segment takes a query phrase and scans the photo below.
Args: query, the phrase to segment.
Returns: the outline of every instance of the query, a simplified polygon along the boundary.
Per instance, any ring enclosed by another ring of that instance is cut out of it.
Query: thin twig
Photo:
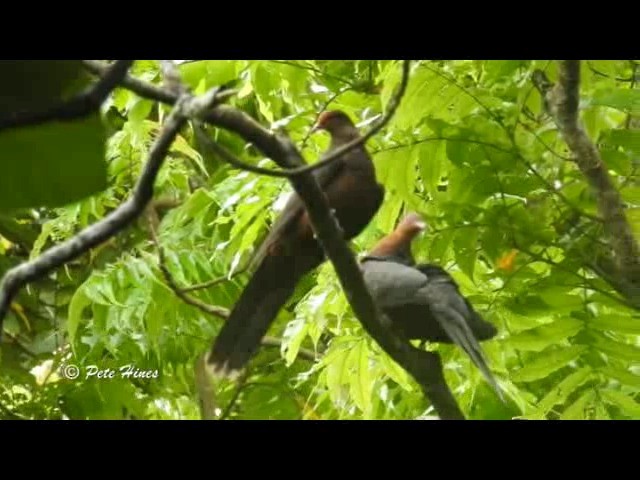
[[[515,153],[512,149],[501,147],[492,143],[474,139],[444,136],[438,135],[440,136],[432,136],[426,137],[406,143],[394,145],[370,151],[372,155],[388,151],[405,148],[409,148],[420,144],[435,141],[448,141],[475,144],[488,147],[502,152],[514,154]]]
[[[238,379],[236,384],[236,388],[232,397],[229,401],[227,405],[224,410],[220,416],[219,420],[224,420],[228,418],[233,410],[234,407],[239,399],[242,392],[247,384],[247,381],[251,373],[251,369],[247,369]]]
[[[236,271],[230,276],[226,275],[199,284],[195,284],[190,286],[186,286],[181,288],[182,292],[187,292],[199,290],[204,289],[223,283],[230,281],[233,278],[244,273],[248,270],[249,264]]]
[[[608,75],[592,66],[591,61],[587,60],[586,62],[588,67],[591,71],[593,73],[596,75],[603,77],[612,79],[619,82],[633,82],[636,76],[632,74],[630,77],[619,77]]]
[[[70,100],[63,101],[40,111],[18,111],[10,112],[0,116],[0,130],[36,125],[53,120],[60,121],[67,121],[82,117],[96,111],[104,101],[108,95],[122,80],[133,63],[133,60],[118,60],[104,72],[103,76],[98,81]]]

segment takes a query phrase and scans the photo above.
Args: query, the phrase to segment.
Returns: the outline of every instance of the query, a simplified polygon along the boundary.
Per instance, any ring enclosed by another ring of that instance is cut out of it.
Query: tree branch
[[[133,62],[132,60],[118,60],[111,66],[107,67],[101,72],[102,76],[98,81],[70,100],[64,101],[40,111],[24,111],[10,112],[0,117],[0,130],[35,125],[53,120],[72,120],[89,114],[98,109],[111,91],[122,81]]]
[[[423,363],[422,370],[423,380],[421,384],[423,392],[430,400],[434,408],[442,419],[457,420],[464,420],[465,418],[445,380],[442,362],[438,353],[421,350],[416,349],[422,358]]]
[[[166,121],[159,135],[152,146],[145,166],[130,198],[100,221],[86,228],[65,242],[49,249],[37,258],[19,265],[6,272],[0,284],[0,335],[3,320],[9,308],[12,299],[22,286],[45,275],[60,266],[107,240],[125,228],[142,213],[153,195],[154,182],[172,143],[189,116],[211,106],[216,99],[217,89],[213,89],[201,97],[186,96],[180,99]]]
[[[573,159],[582,173],[586,177],[596,196],[599,210],[614,253],[614,259],[617,275],[624,285],[625,295],[636,304],[640,298],[640,249],[625,214],[622,200],[609,175],[598,150],[587,134],[580,122],[578,113],[580,76],[580,62],[575,60],[559,61],[559,75],[557,84],[553,85],[542,71],[536,70],[533,74],[532,81],[545,100],[545,107],[554,120],[562,136],[573,155]]]

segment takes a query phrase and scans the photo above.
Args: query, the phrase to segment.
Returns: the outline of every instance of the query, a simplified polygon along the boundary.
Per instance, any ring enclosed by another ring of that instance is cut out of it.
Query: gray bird
[[[412,240],[427,226],[419,215],[412,213],[404,217],[393,232],[381,239],[361,261],[364,280],[373,298],[392,323],[393,327],[406,339],[427,341],[458,345],[467,354],[499,396],[504,401],[502,392],[488,367],[479,342],[493,338],[497,333],[497,329],[478,314],[470,303],[461,293],[454,279],[441,267],[431,264],[416,264],[411,251]]]

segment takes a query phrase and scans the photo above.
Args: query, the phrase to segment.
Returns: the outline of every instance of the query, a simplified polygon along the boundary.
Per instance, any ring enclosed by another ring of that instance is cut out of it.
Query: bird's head
[[[421,216],[415,212],[411,212],[403,217],[393,232],[381,239],[370,252],[370,255],[379,256],[394,256],[407,261],[413,264],[413,257],[411,253],[411,243],[415,237],[427,228],[427,224]]]
[[[401,220],[395,230],[401,232],[403,237],[410,239],[414,237],[419,234],[427,228],[427,224],[421,215],[415,212],[410,212]]]
[[[312,128],[312,132],[323,130],[329,133],[332,137],[347,141],[357,137],[358,131],[351,119],[346,113],[338,110],[326,111],[319,115],[315,125]]]

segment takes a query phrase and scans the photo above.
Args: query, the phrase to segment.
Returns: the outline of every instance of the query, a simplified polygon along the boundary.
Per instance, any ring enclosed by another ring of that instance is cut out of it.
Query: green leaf
[[[612,314],[599,314],[594,318],[589,320],[589,327],[604,330],[608,330],[621,333],[636,335],[640,335],[640,318],[631,318],[627,316]]]
[[[309,327],[308,323],[306,323],[304,318],[297,318],[293,321],[288,323],[284,333],[283,334],[283,342],[284,356],[287,366],[290,366],[296,358],[299,352],[302,342],[306,338]]]
[[[589,403],[593,401],[595,397],[594,391],[590,389],[584,393],[571,405],[566,409],[560,417],[563,420],[581,420],[590,418],[589,409],[588,407]]]
[[[415,70],[411,77],[403,99],[390,124],[402,129],[409,129],[419,125],[427,118],[431,116],[441,118],[445,120],[457,120],[468,114],[478,105],[474,99],[462,89],[457,86],[454,80],[438,71],[436,67],[423,65]]]
[[[455,230],[448,230],[439,234],[434,237],[428,250],[429,259],[433,261],[437,261],[442,263],[446,258],[446,256],[452,245],[452,241],[455,235]]]
[[[147,119],[155,103],[147,99],[135,98],[131,98],[134,102],[132,106],[129,108],[128,117],[130,121],[136,123],[140,123]]]
[[[0,209],[46,206],[55,207],[77,201],[106,188],[107,170],[104,160],[105,136],[99,114],[95,114],[82,119],[66,122],[53,122],[35,126],[0,132],[0,161],[3,166],[3,172],[0,176]]]
[[[387,190],[388,194],[392,194],[397,195],[402,198],[410,197],[413,192],[417,177],[416,162],[416,157],[413,153],[416,147],[412,147],[409,151],[405,148],[382,151],[378,152],[375,157],[376,173],[379,182],[383,184]]]
[[[629,187],[621,189],[620,192],[624,200],[631,203],[636,206],[640,206],[640,186],[636,187],[630,186]]]
[[[571,362],[576,360],[586,351],[588,347],[583,345],[575,345],[565,348],[551,348],[547,351],[541,353],[523,367],[513,373],[511,379],[515,382],[529,382],[541,379],[566,366]]]
[[[476,244],[477,246],[478,230],[474,228],[465,228],[457,231],[456,235],[454,238],[454,249],[456,262],[464,273],[473,281],[477,255]]]
[[[206,60],[204,61],[190,62],[179,66],[182,78],[191,88],[196,88],[203,78],[205,81],[205,89],[226,84],[231,81],[237,78],[239,70],[239,62],[234,60]]]
[[[583,367],[578,370],[570,374],[561,381],[554,387],[538,402],[537,407],[540,413],[545,414],[556,405],[564,403],[568,398],[572,394],[589,379],[590,379],[592,371],[590,367]]]
[[[552,345],[557,344],[568,338],[577,334],[585,325],[582,321],[569,317],[562,317],[550,323],[531,329],[521,332],[510,337],[508,341],[514,348],[523,351],[532,351],[539,352]]]
[[[636,155],[640,155],[640,131],[636,130],[622,129],[611,130],[606,133],[603,133],[602,141],[609,145],[622,147],[630,153]]]
[[[584,301],[579,294],[569,294],[566,287],[561,285],[562,286],[552,286],[538,292],[543,301],[549,306],[559,310],[571,310],[583,305]]]
[[[410,381],[410,378],[407,372],[401,367],[385,353],[383,353],[378,356],[385,374],[404,389],[405,391],[412,392],[414,389]]]
[[[634,115],[640,114],[640,90],[632,89],[613,88],[614,89],[597,91],[591,99],[591,104],[611,107],[625,112]]]
[[[428,193],[434,196],[438,194],[437,188],[440,183],[442,176],[446,174],[445,166],[446,152],[446,143],[441,140],[423,142],[411,150],[415,157],[419,168],[422,181]]]
[[[30,253],[30,260],[31,260],[39,256],[46,242],[55,230],[55,221],[48,221],[43,224],[40,233],[35,241],[33,245],[32,251]]]
[[[640,419],[640,404],[638,403],[627,395],[619,391],[604,389],[599,391],[600,396],[608,403],[618,408],[625,416],[635,419]]]
[[[622,175],[628,175],[631,173],[632,163],[628,155],[616,149],[603,147],[601,150],[601,155],[606,167]]]
[[[352,371],[350,377],[351,395],[357,407],[366,415],[370,414],[372,406],[372,400],[371,396],[372,392],[373,382],[369,365],[369,350],[365,341],[360,341],[356,347],[351,350],[348,362],[352,367]]]
[[[608,338],[603,335],[595,333],[591,333],[593,347],[610,356],[628,362],[640,362],[640,348],[633,345],[625,344]]]
[[[83,288],[79,287],[75,292],[69,304],[67,323],[67,330],[69,337],[69,343],[74,347],[76,333],[79,325],[82,319],[82,314],[85,308],[91,304],[91,299],[86,296]]]
[[[343,402],[343,385],[349,384],[348,371],[348,364],[347,360],[351,352],[349,345],[344,342],[332,345],[331,351],[324,357],[322,363],[326,365],[326,384],[329,390],[330,396],[333,403],[336,404]]]
[[[640,238],[640,207],[638,208],[631,208],[626,210],[626,215],[635,235]]]
[[[483,77],[483,82],[490,85],[495,82],[507,82],[511,80],[511,76],[520,68],[522,67],[525,62],[521,60],[488,60],[490,61],[485,61],[483,66],[485,73]]]
[[[628,371],[624,370],[611,366],[602,366],[598,371],[602,374],[606,376],[614,379],[624,385],[640,390],[640,376],[634,374]]]

